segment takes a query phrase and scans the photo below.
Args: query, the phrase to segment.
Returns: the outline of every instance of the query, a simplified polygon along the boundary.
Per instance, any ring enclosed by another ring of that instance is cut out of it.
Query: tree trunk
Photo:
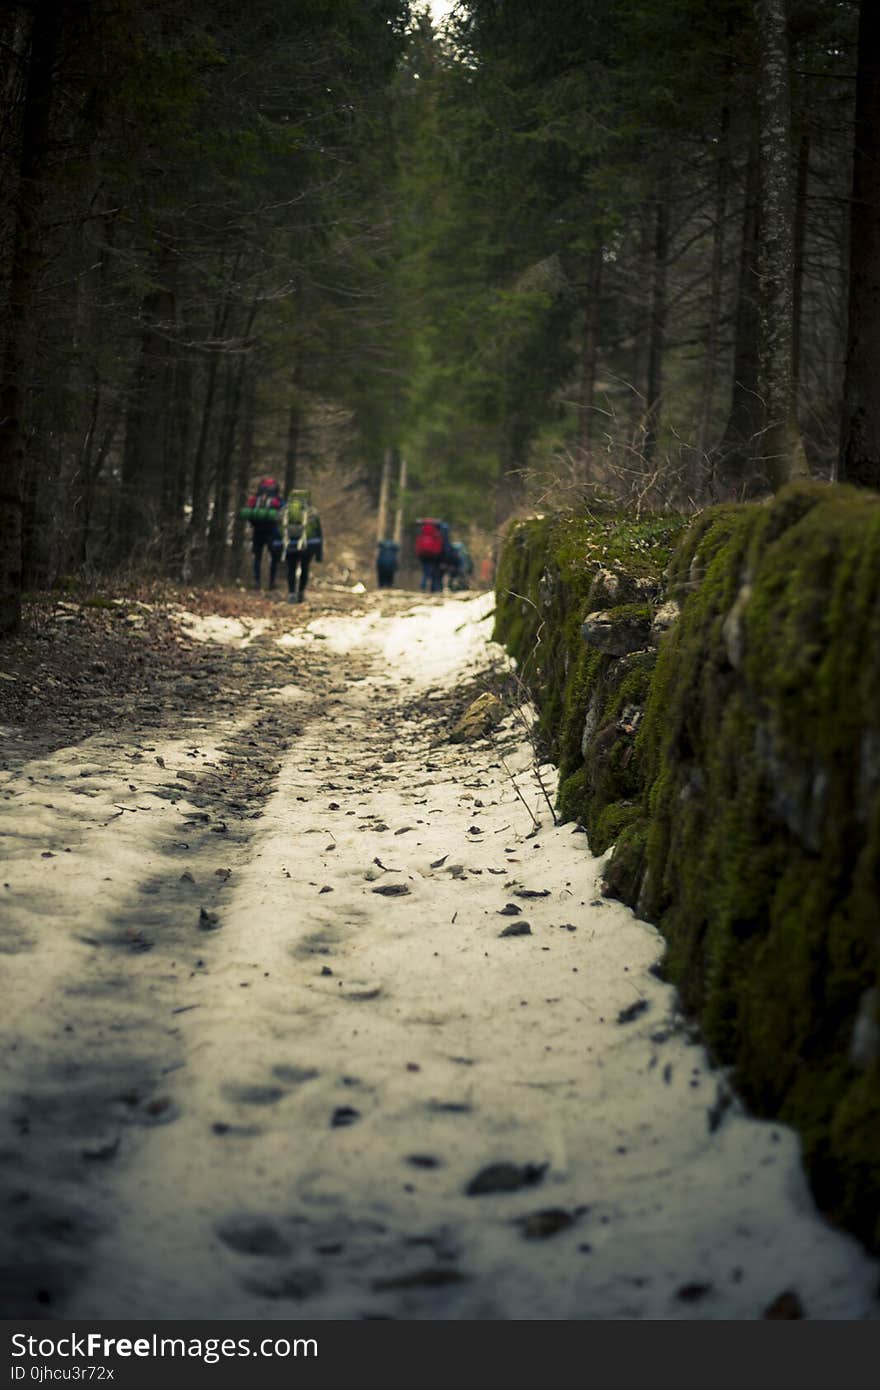
[[[794,408],[793,347],[793,221],[790,74],[788,32],[785,0],[756,0],[761,62],[758,87],[760,126],[760,232],[758,254],[759,323],[759,370],[758,393],[762,403],[763,427],[753,486],[776,491],[795,476],[810,476]]]
[[[759,169],[757,126],[754,131],[746,164],[736,308],[733,372],[730,409],[724,434],[716,452],[716,474],[723,489],[740,490],[748,474],[760,428],[760,402],[757,394],[758,376],[758,328],[757,263],[759,232]]]
[[[599,318],[602,271],[602,248],[600,244],[593,252],[590,259],[586,291],[584,332],[583,336],[581,390],[578,439],[582,476],[586,482],[590,474],[590,463],[595,431],[595,387],[597,367]]]
[[[156,274],[159,287],[145,295],[140,314],[142,329],[141,346],[126,426],[122,479],[122,501],[127,520],[124,537],[127,554],[133,549],[143,558],[151,554],[161,563],[162,520],[167,468],[166,451],[173,370],[171,347],[171,332],[175,315],[174,266],[169,249],[163,247],[157,258]]]
[[[231,358],[227,372],[227,388],[226,405],[218,450],[218,464],[215,482],[214,508],[209,529],[208,548],[212,572],[220,579],[227,577],[229,517],[232,493],[233,463],[236,434],[238,429],[245,374],[248,362],[247,347],[259,305],[255,299],[251,305],[241,337],[242,351],[238,358]]]
[[[725,229],[729,188],[730,162],[730,110],[726,100],[721,113],[716,176],[715,206],[710,279],[710,287],[700,414],[697,435],[697,452],[701,467],[707,449],[718,366],[719,334],[721,315],[724,267]]]
[[[655,456],[662,411],[662,375],[666,336],[667,314],[667,286],[669,243],[669,206],[664,196],[656,203],[652,287],[646,398],[645,436],[643,450],[645,461],[650,462]]]
[[[236,481],[232,544],[232,557],[233,577],[239,575],[244,547],[246,522],[239,513],[246,502],[253,463],[256,403],[256,370],[252,361],[246,364],[243,391],[242,425]]]
[[[404,518],[406,503],[407,479],[407,460],[401,455],[400,460],[393,539],[398,545],[402,545]]]
[[[193,373],[190,362],[179,355],[173,365],[171,389],[171,408],[168,415],[168,434],[165,447],[166,472],[163,502],[163,533],[165,537],[165,564],[177,571],[182,562],[185,548],[185,514],[192,419],[191,401]]]
[[[287,497],[296,486],[298,459],[302,419],[302,407],[296,383],[298,374],[295,371],[292,386],[292,394],[289,409],[288,422],[284,489]]]
[[[213,410],[219,364],[219,355],[216,347],[212,347],[208,365],[208,370],[203,401],[200,426],[193,465],[190,520],[187,537],[184,565],[184,578],[188,579],[199,562],[204,542],[205,525],[208,509],[208,493],[206,473],[207,450],[213,416]],[[215,340],[219,331],[220,309],[215,315]]]
[[[874,0],[862,0],[859,33],[849,287],[849,308],[840,455],[838,478],[842,481],[880,490],[880,293],[880,13]]]
[[[214,482],[214,500],[208,535],[208,561],[211,574],[219,580],[225,576],[226,550],[231,492],[232,462],[241,388],[241,363],[227,361],[225,376],[225,403],[218,444],[218,456]]]
[[[36,282],[42,254],[38,217],[42,181],[45,177],[54,66],[62,20],[56,0],[38,0],[34,7],[22,121],[17,187],[14,193],[14,228],[6,306],[0,398],[0,635],[16,631],[20,624],[22,579],[22,484],[24,461],[23,417]]]
[[[645,341],[644,322],[649,313],[646,293],[642,288],[650,283],[653,263],[656,219],[650,215],[655,211],[651,205],[641,205],[638,214],[638,236],[631,279],[635,302],[631,307],[632,318],[630,324],[632,339],[630,370],[630,389],[628,420],[628,430],[631,442],[643,441],[646,420],[646,390],[647,358],[644,348]]]
[[[385,451],[382,468],[377,519],[377,542],[387,538],[387,534],[391,472],[393,464],[394,451],[390,448]]]
[[[208,505],[207,453],[213,419],[213,412],[220,358],[220,344],[224,337],[232,310],[232,294],[231,289],[215,307],[209,349],[208,370],[199,432],[193,464],[191,491],[191,514],[186,536],[184,555],[181,571],[184,582],[188,582],[202,566]],[[242,255],[238,252],[230,268],[228,282],[230,286],[235,282]]]
[[[503,428],[500,451],[500,472],[495,488],[494,508],[496,524],[500,525],[514,513],[523,500],[525,490],[524,481],[525,470],[528,460],[532,423],[523,415],[516,411],[509,415]]]
[[[803,290],[805,264],[805,245],[808,205],[807,201],[809,184],[810,132],[806,125],[807,113],[805,100],[802,115],[803,124],[798,144],[797,168],[795,197],[793,256],[794,254],[792,375],[794,397],[796,401],[801,374]]]

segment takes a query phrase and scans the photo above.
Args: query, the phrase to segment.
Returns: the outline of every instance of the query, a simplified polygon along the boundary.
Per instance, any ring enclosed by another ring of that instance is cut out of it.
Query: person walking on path
[[[415,553],[422,566],[421,591],[442,592],[443,584],[443,562],[449,548],[449,531],[448,524],[434,518],[425,518],[420,520],[415,543]]]
[[[310,566],[313,559],[320,563],[323,559],[323,536],[321,520],[317,510],[311,503],[310,492],[306,489],[294,489],[287,499],[284,516],[284,541],[288,586],[288,603],[302,602],[308,583]]]
[[[378,540],[376,561],[377,577],[378,588],[392,587],[399,564],[399,558],[400,544],[393,540]]]
[[[260,591],[263,553],[267,549],[269,557],[269,591],[275,588],[278,567],[283,548],[283,542],[281,526],[283,507],[282,488],[274,478],[266,477],[259,481],[253,494],[249,496],[245,507],[241,509],[241,516],[250,521],[252,529],[253,571],[254,587]]]

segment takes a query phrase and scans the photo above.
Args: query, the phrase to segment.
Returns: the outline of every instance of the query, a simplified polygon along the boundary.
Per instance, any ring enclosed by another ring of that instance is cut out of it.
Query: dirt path
[[[0,1252],[5,1317],[126,1318],[876,1318],[878,1265],[815,1215],[789,1130],[747,1118],[675,1013],[674,994],[652,973],[661,953],[657,933],[601,894],[601,867],[572,826],[553,826],[520,715],[512,713],[485,739],[451,742],[451,717],[494,677],[484,596],[430,601],[388,592],[363,597],[360,609],[250,625],[193,619],[187,630],[204,646],[173,727],[101,735],[8,765],[2,784],[5,1098],[0,1116],[0,1196],[7,1214]],[[209,713],[202,692],[206,675],[215,685]],[[553,769],[539,771],[552,794]]]

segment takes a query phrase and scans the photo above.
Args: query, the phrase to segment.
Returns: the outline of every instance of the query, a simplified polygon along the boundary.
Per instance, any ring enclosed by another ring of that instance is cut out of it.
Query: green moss
[[[645,773],[643,808],[651,815],[644,866],[650,911],[668,941],[667,968],[718,1057],[730,1065],[741,1094],[761,1113],[780,1116],[799,1129],[813,1183],[826,1201],[840,1163],[833,1141],[842,1096],[851,1098],[846,1057],[859,998],[880,968],[876,898],[880,832],[875,815],[880,773],[872,781],[865,743],[880,746],[877,691],[880,678],[880,500],[849,488],[796,487],[781,494],[770,506],[730,508],[703,516],[670,567],[673,583],[694,582],[678,625],[661,652],[639,740]],[[875,1179],[872,1197],[835,1199],[835,1214],[870,1243],[876,1237],[880,1192]],[[857,1088],[868,1114],[878,1098],[876,1090]],[[866,1136],[868,1122],[849,1129]]]
[[[667,940],[665,970],[749,1105],[797,1127],[815,1192],[834,1217],[880,1251],[880,1073],[854,1070],[848,1055],[860,999],[880,982],[880,697],[880,498],[863,490],[802,484],[783,490],[771,503],[711,508],[686,527],[669,519],[596,516],[525,523],[506,544],[498,581],[520,596],[500,595],[497,634],[517,657],[540,711],[542,732],[560,767],[559,813],[584,825],[595,853],[615,845],[605,871],[609,889],[657,924]],[[592,592],[616,595],[609,607],[620,617],[643,615],[664,595],[680,600],[682,618],[654,652],[615,659],[587,649],[579,632]],[[594,587],[600,569],[619,581]]]
[[[602,852],[617,841],[623,831],[640,818],[640,809],[636,800],[625,800],[605,805],[596,820],[594,835],[597,845],[597,854]]]

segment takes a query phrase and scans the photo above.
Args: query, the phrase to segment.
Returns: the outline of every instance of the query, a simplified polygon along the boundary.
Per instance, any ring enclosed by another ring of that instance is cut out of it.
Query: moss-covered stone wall
[[[609,889],[660,928],[667,941],[665,968],[718,1060],[730,1066],[739,1095],[758,1113],[783,1119],[801,1133],[805,1163],[821,1206],[880,1251],[880,558],[880,496],[844,487],[795,485],[767,504],[711,508],[688,526],[666,518],[594,517],[521,523],[508,538],[499,568],[496,637],[508,646],[537,703],[548,748],[560,768],[560,812],[585,825],[594,853],[615,846],[607,871]]]

